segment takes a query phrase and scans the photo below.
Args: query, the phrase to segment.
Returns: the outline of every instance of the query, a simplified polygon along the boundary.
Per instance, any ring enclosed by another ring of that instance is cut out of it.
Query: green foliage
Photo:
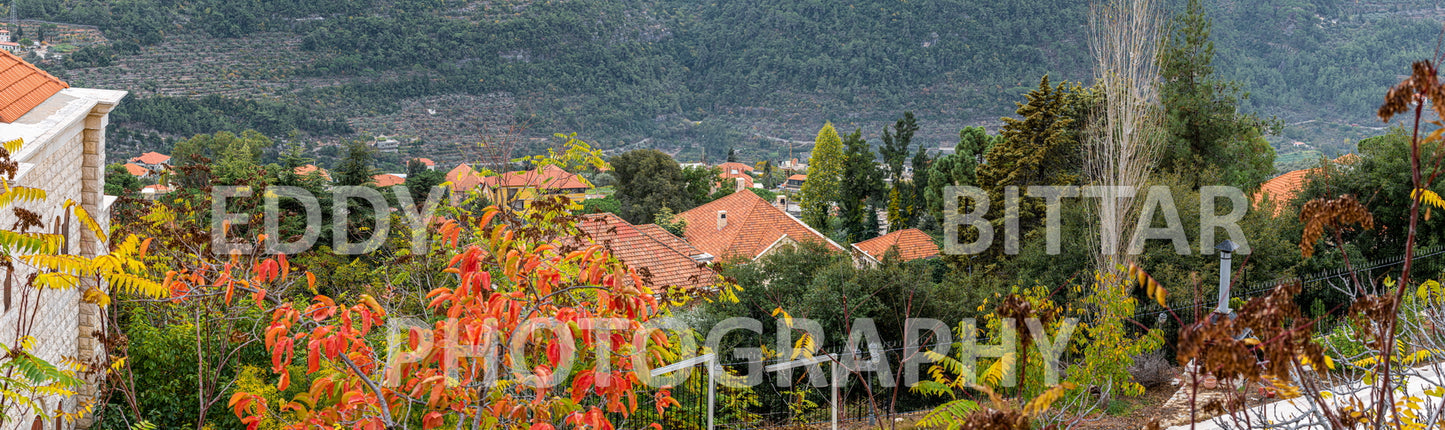
[[[115,196],[132,196],[139,192],[143,187],[140,179],[133,175],[120,163],[111,163],[106,169],[105,194]]]
[[[918,130],[917,122],[912,112],[904,112],[903,117],[897,120],[891,130],[886,125],[881,134],[883,144],[879,149],[881,158],[888,170],[889,179],[892,184],[898,184],[902,182],[904,165],[910,150],[913,136]]]
[[[841,176],[844,172],[845,161],[842,141],[831,122],[825,124],[816,137],[815,144],[808,163],[807,175],[808,179],[801,188],[800,204],[802,213],[801,217],[804,222],[821,231],[828,231],[828,217],[833,203],[838,199]]]
[[[1044,76],[1036,89],[1028,93],[1025,103],[1019,103],[1017,114],[1022,118],[1003,118],[1004,124],[996,142],[985,153],[986,162],[977,168],[976,182],[989,196],[988,218],[994,225],[994,231],[1003,231],[1007,187],[1020,187],[1019,196],[1027,186],[1078,184],[1081,177],[1082,161],[1080,153],[1081,130],[1095,99],[1093,93],[1075,84],[1063,83],[1051,86],[1048,76]],[[1042,220],[1046,207],[1041,199],[1023,199],[1019,204],[1018,220],[1021,231],[1033,230]],[[995,256],[1002,255],[1004,241],[996,241],[985,254]],[[977,131],[965,130],[960,141],[977,142]],[[967,169],[966,161],[958,169]]]
[[[697,205],[699,200],[706,197],[711,185],[711,178],[717,178],[707,170],[685,172],[678,163],[665,153],[651,149],[630,151],[613,157],[607,161],[613,166],[613,173],[617,180],[615,197],[619,206],[616,213],[630,223],[643,224],[655,222],[655,217],[664,207],[679,211],[685,211]],[[699,180],[706,180],[704,188],[696,185]],[[703,193],[701,198],[697,195],[699,191]]]
[[[654,216],[654,221],[658,226],[675,235],[680,237],[684,236],[687,228],[686,220],[680,217],[669,208],[665,206]]]
[[[749,188],[748,190],[759,196],[761,198],[768,202],[772,202],[776,201],[777,193],[768,189],[762,188]]]
[[[868,144],[861,136],[861,130],[856,130],[844,138],[843,168],[836,195],[843,229],[849,242],[860,242],[876,236],[878,231],[875,205],[875,201],[881,201],[884,185],[882,180],[883,172],[879,171],[875,157]],[[805,186],[813,182],[811,174]]]
[[[1186,11],[1172,19],[1160,59],[1160,98],[1165,110],[1166,141],[1160,163],[1161,168],[1182,174],[1188,179],[1198,178],[1198,170],[1220,167],[1224,183],[1253,191],[1274,172],[1274,150],[1262,137],[1260,131],[1266,124],[1254,116],[1237,112],[1241,89],[1235,84],[1221,81],[1214,77],[1214,44],[1210,37],[1212,23],[1204,10],[1201,0],[1190,0]],[[1196,185],[1209,185],[1198,181]]]
[[[0,407],[0,422],[15,422],[18,418],[9,414],[27,414],[35,416],[44,422],[54,417],[65,415],[65,411],[58,409],[48,409],[44,398],[54,396],[69,397],[77,394],[84,382],[77,377],[77,371],[84,367],[75,362],[65,368],[35,356],[36,338],[25,335],[13,345],[0,344],[0,389]]]
[[[355,132],[344,120],[320,118],[314,110],[300,108],[272,101],[261,101],[231,98],[216,95],[197,98],[171,97],[160,96],[130,99],[120,105],[112,114],[112,119],[119,124],[143,124],[149,128],[166,134],[186,136],[224,131],[238,133],[253,128],[268,136],[279,137],[296,130],[320,136],[348,134]]]
[[[1128,369],[1134,364],[1134,357],[1157,350],[1165,341],[1159,330],[1151,330],[1135,338],[1126,322],[1134,318],[1138,302],[1129,294],[1133,287],[1128,280],[1119,275],[1125,270],[1121,267],[1117,272],[1095,273],[1093,291],[1080,302],[1087,323],[1081,326],[1081,333],[1084,337],[1082,357],[1067,368],[1068,381],[1084,389],[1109,387],[1126,396],[1138,396],[1144,393],[1144,387],[1132,379]]]
[[[364,139],[355,139],[346,143],[347,155],[336,167],[332,172],[333,180],[337,186],[356,186],[374,184],[374,176],[376,172],[372,165],[375,156],[374,151]]]
[[[171,165],[175,168],[174,180],[181,189],[199,189],[210,184],[214,179],[225,180],[221,184],[238,185],[240,180],[250,176],[247,167],[259,164],[263,148],[269,148],[274,144],[271,139],[254,130],[245,130],[238,135],[228,131],[223,131],[212,134],[200,134],[176,144],[172,151]],[[233,164],[222,168],[215,163],[225,160],[230,157],[228,161]],[[230,176],[221,178],[222,173]]]
[[[932,161],[926,171],[915,170],[915,175],[927,176],[927,182],[919,184],[924,188],[922,201],[926,203],[933,218],[941,222],[944,205],[944,186],[968,186],[977,184],[976,174],[978,166],[984,159],[985,155],[1000,138],[988,134],[982,127],[966,127],[959,132],[959,141],[953,154],[949,154]]]

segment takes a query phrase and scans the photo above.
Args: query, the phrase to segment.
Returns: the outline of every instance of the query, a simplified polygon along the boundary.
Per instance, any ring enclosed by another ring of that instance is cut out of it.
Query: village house
[[[19,165],[12,184],[46,190],[46,201],[23,205],[42,216],[45,230],[66,238],[61,252],[90,257],[107,252],[107,246],[92,234],[82,234],[82,225],[64,205],[67,200],[75,201],[100,224],[101,229],[109,229],[109,210],[116,197],[104,196],[105,138],[109,112],[128,94],[123,91],[75,88],[8,52],[0,52],[0,137],[0,141],[23,140],[23,147],[10,158]],[[26,325],[37,342],[34,351],[38,357],[56,364],[69,359],[87,363],[101,363],[106,353],[97,336],[104,331],[104,309],[82,302],[79,289],[36,289],[23,287],[30,271],[18,266],[13,270],[0,269],[0,297],[0,343],[14,345],[18,326]],[[51,396],[42,399],[47,408],[74,412],[83,401],[94,399],[97,380],[92,377],[78,395],[66,398]],[[69,429],[76,425],[63,422],[38,422],[29,411],[11,410],[13,420],[4,428]],[[17,221],[11,211],[0,211],[0,224],[9,225]],[[89,417],[80,421],[79,427],[89,426]]]
[[[885,260],[885,256],[891,251],[896,251],[898,260],[903,262],[923,259],[936,258],[939,254],[939,248],[931,236],[921,230],[911,228],[896,231],[871,239],[853,244],[851,252],[855,263],[860,266],[876,266]]]
[[[401,185],[406,182],[405,175],[395,174],[379,174],[373,176],[373,181],[377,187],[387,187],[397,185]]]
[[[713,256],[699,249],[655,224],[633,225],[611,213],[585,215],[579,226],[587,235],[586,242],[599,244],[609,249],[614,256],[631,268],[636,269],[643,284],[655,293],[665,293],[664,287],[676,287],[688,290],[711,288],[721,282],[720,274],[706,265],[713,261]],[[624,278],[624,282],[631,284],[631,278]]]
[[[678,214],[686,223],[685,238],[696,248],[722,259],[738,257],[753,260],[777,250],[797,243],[806,242],[820,243],[835,251],[844,251],[837,243],[752,192],[738,192]]]
[[[574,203],[585,200],[587,191],[593,188],[591,184],[576,174],[570,173],[554,165],[548,165],[533,170],[509,172],[501,175],[480,178],[491,202],[507,202],[515,209],[523,208],[533,200],[543,195],[563,195]]]
[[[150,175],[150,171],[148,168],[138,165],[134,163],[125,163],[123,166],[128,173],[139,178],[143,178]]]
[[[800,191],[802,186],[807,181],[807,175],[803,174],[795,174],[787,178],[781,186],[782,189],[795,192]]]
[[[148,169],[158,171],[165,169],[165,164],[168,163],[171,157],[167,155],[154,152],[148,152],[137,157],[132,158],[128,161],[139,166]]]
[[[1288,204],[1307,184],[1311,175],[1319,171],[1319,167],[1289,171],[1265,182],[1252,197],[1252,202],[1255,209],[1263,209],[1266,204],[1273,205],[1272,216],[1278,216],[1282,214]],[[1343,167],[1348,167],[1359,161],[1360,157],[1353,153],[1343,155],[1332,160],[1335,165]]]
[[[548,165],[533,170],[509,172],[499,175],[484,177],[464,162],[447,173],[446,178],[450,184],[450,199],[454,205],[480,185],[482,194],[493,203],[504,203],[515,209],[521,209],[539,196],[548,195],[563,195],[573,202],[580,202],[588,198],[587,192],[593,188],[592,184],[578,175],[566,171],[554,165]]]
[[[732,189],[735,191],[750,188],[755,188],[756,186],[752,173],[754,169],[746,164],[734,162],[727,162],[716,167],[720,170],[719,176],[719,180],[715,187],[718,189]]]
[[[327,170],[308,163],[307,165],[296,167],[293,171],[294,174],[301,176],[307,176],[313,174],[313,173],[318,175],[327,181],[331,181],[331,178]]]
[[[20,47],[19,44],[11,40],[11,36],[9,30],[0,30],[0,49],[13,54],[19,54]]]

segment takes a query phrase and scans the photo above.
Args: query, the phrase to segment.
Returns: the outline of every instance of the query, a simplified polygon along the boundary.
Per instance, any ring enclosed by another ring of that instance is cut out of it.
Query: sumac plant
[[[564,211],[512,220],[492,206],[476,218],[446,221],[436,229],[444,244],[436,249],[451,256],[445,270],[450,283],[431,290],[426,305],[431,316],[388,334],[388,327],[399,326],[384,306],[368,295],[344,301],[318,294],[303,306],[283,305],[273,311],[264,338],[279,392],[287,393],[293,380],[310,382],[282,405],[268,405],[261,394],[238,392],[229,401],[235,413],[253,430],[264,422],[287,428],[496,428],[544,430],[558,428],[612,429],[615,417],[629,417],[643,407],[662,409],[677,403],[666,388],[652,389],[642,382],[650,376],[634,370],[634,354],[656,366],[670,356],[673,343],[660,331],[640,331],[645,323],[666,311],[633,270],[618,262],[602,247],[575,240],[581,233]],[[291,373],[304,370],[304,379]]]

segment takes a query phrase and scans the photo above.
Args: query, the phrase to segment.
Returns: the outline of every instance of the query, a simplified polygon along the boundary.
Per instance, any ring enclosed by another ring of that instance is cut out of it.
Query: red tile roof
[[[724,173],[719,175],[720,180],[718,184],[718,188],[727,189],[735,189],[737,186],[737,181],[742,180],[744,188],[753,188],[754,184],[754,181],[750,174],[734,174]]]
[[[472,189],[482,182],[482,178],[478,176],[474,170],[467,164],[463,163],[458,165],[446,174],[447,181],[452,183],[452,190],[457,191],[464,192]]]
[[[294,169],[294,173],[298,175],[305,176],[314,172],[318,172],[324,178],[329,181],[331,178],[328,171],[311,164],[306,164],[308,165],[301,166]]]
[[[433,160],[426,158],[417,158],[418,161],[427,166],[432,167],[430,166],[435,166],[435,162]]]
[[[730,195],[679,214],[686,222],[686,239],[697,248],[720,258],[739,256],[754,260],[785,236],[793,241],[822,243],[835,251],[843,251],[842,247],[797,219],[776,208],[753,192],[737,192]],[[718,229],[718,211],[726,211],[726,225]]]
[[[695,247],[683,239],[674,235],[656,224],[646,224],[635,227],[641,232],[662,243],[675,251],[684,255],[696,256],[707,253]]]
[[[133,162],[137,162],[154,165],[158,165],[167,162],[172,157],[155,152],[148,152],[138,157],[134,157],[129,161]]]
[[[520,188],[562,189],[593,188],[577,175],[568,172],[554,165],[548,165],[536,170],[510,172],[502,175],[482,178],[482,183],[490,187]]]
[[[125,163],[124,166],[128,173],[138,177],[142,176],[146,176],[150,171],[144,167],[131,163]]]
[[[0,50],[0,122],[12,123],[47,99],[65,88],[69,88],[68,84],[5,50]]]
[[[377,174],[379,175],[374,175],[373,180],[376,184],[377,187],[386,187],[405,183],[405,178],[392,174]]]
[[[584,216],[580,226],[590,237],[591,242],[600,244],[608,248],[616,258],[637,271],[644,284],[658,293],[663,292],[662,287],[673,286],[688,288],[707,288],[720,282],[719,274],[693,258],[702,252],[655,225],[633,226],[610,212]]]
[[[889,249],[897,247],[900,261],[906,261],[934,257],[939,255],[939,248],[931,237],[919,229],[904,229],[878,237],[854,244],[854,248],[862,252],[875,261],[882,261]]]
[[[803,174],[796,174],[786,178],[789,180],[807,181],[807,175]]]
[[[734,162],[726,162],[717,166],[723,173],[729,173],[735,169],[740,173],[745,173],[753,171],[753,167],[747,165],[742,163]]]

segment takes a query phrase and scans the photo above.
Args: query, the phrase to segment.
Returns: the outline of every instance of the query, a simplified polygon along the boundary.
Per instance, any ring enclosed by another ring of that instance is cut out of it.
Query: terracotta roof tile
[[[9,52],[0,49],[0,122],[12,123],[56,93],[70,86],[69,85]]]
[[[679,214],[687,222],[686,239],[697,248],[720,258],[739,256],[753,260],[785,236],[794,241],[822,243],[835,251],[843,251],[842,247],[802,222],[773,206],[752,192],[738,192]],[[726,224],[719,229],[718,211],[726,211]]]
[[[131,163],[125,163],[124,166],[128,173],[138,177],[142,176],[146,176],[150,171],[144,167]]]
[[[331,178],[328,171],[311,164],[306,164],[308,165],[301,166],[294,169],[295,174],[303,176],[310,174],[314,172],[318,172],[324,178],[329,181]]]
[[[446,180],[452,183],[452,190],[462,192],[471,190],[483,181],[469,165],[463,163],[450,170],[446,175]]]
[[[386,187],[405,183],[405,178],[392,174],[377,174],[379,175],[374,175],[373,180],[376,184],[377,187]]]
[[[723,173],[729,173],[735,169],[740,173],[745,173],[753,171],[754,168],[743,163],[733,162],[726,162],[717,166]]]
[[[693,258],[688,252],[696,251],[680,239],[668,233],[655,225],[633,226],[614,214],[604,213],[584,216],[579,226],[590,236],[590,241],[607,247],[616,258],[637,271],[643,282],[656,292],[661,292],[661,287],[672,286],[688,288],[707,288],[719,282],[718,273]]]
[[[900,261],[906,261],[934,257],[939,254],[939,248],[932,238],[922,231],[917,229],[904,229],[878,237],[854,244],[853,247],[867,255],[875,261],[882,261],[888,250],[896,246],[898,250]]]
[[[526,187],[546,189],[560,189],[593,188],[577,175],[567,172],[559,167],[552,165],[548,165],[539,169],[524,171],[509,172],[501,175],[482,178],[482,183],[490,187]]]
[[[426,158],[417,158],[418,161],[427,166],[435,166],[435,162],[433,160]]]
[[[789,180],[793,180],[806,181],[807,179],[807,175],[803,174],[796,174],[786,178]]]
[[[158,165],[167,162],[172,157],[155,152],[148,152],[138,157],[134,157],[129,161],[134,162],[139,162],[154,165]]]

